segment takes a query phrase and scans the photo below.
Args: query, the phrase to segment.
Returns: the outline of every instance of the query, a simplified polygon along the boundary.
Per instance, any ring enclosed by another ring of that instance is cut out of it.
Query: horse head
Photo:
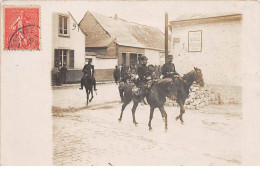
[[[194,74],[196,83],[199,84],[200,87],[203,87],[204,86],[204,82],[203,75],[201,69],[200,69],[196,67],[194,67],[195,72],[194,70],[195,73]]]

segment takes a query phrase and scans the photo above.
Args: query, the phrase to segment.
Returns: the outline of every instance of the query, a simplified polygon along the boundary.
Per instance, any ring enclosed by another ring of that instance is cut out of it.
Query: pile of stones
[[[188,98],[186,99],[184,107],[187,109],[199,109],[204,107],[208,105],[215,104],[235,104],[237,103],[235,99],[236,98],[223,98],[223,95],[217,90],[208,89],[207,87],[199,87],[199,86],[194,84],[194,85],[191,86]],[[170,106],[179,107],[178,103],[174,100],[172,100],[168,99],[166,103],[167,106]]]

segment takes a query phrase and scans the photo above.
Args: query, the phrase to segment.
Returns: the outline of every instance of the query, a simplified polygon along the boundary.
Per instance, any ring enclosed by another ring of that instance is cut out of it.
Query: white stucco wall
[[[211,84],[220,84],[241,86],[241,56],[241,47],[242,21],[227,21],[229,22],[210,23],[206,24],[192,25],[183,27],[179,27],[173,28],[172,34],[172,38],[180,38],[180,43],[176,43],[173,49],[173,44],[171,44],[171,48],[173,52],[174,57],[173,61],[175,65],[178,72],[182,74],[188,72],[192,70],[194,66],[198,67],[202,70],[205,82]],[[188,52],[188,31],[196,31],[198,30],[202,30],[202,52]]]
[[[53,62],[52,63],[52,67],[54,67],[54,49],[65,49],[74,50],[74,69],[80,69],[84,66],[85,46],[85,35],[78,27],[74,28],[73,25],[74,21],[71,17],[67,11],[58,11],[54,13],[53,14],[53,49],[52,58]],[[62,37],[58,35],[58,28],[59,18],[59,14],[61,14],[65,15],[69,17],[69,31],[70,36],[68,37]]]
[[[146,49],[145,50],[145,55],[148,59],[148,64],[159,65],[160,63],[160,52],[156,50]]]

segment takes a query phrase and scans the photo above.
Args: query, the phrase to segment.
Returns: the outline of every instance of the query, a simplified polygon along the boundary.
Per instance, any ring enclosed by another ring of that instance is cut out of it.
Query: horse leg
[[[149,122],[148,127],[149,125],[149,130],[152,130],[151,123],[152,117],[153,119],[154,108],[152,107],[150,107],[150,115]]]
[[[119,89],[119,90],[121,101],[122,103],[124,100],[124,91],[121,89]]]
[[[87,89],[86,88],[87,100],[87,104],[88,106],[89,97],[89,93]]]
[[[118,120],[119,120],[119,123],[122,119],[123,112],[125,108],[130,102],[132,100],[128,101],[125,101],[123,105],[122,105],[120,117]]]
[[[93,98],[93,89],[90,90],[91,96],[91,98],[89,102],[91,102]]]
[[[165,121],[164,115],[162,111],[161,112],[160,110],[161,114],[162,117],[164,123]]]
[[[168,126],[167,119],[167,114],[164,108],[164,106],[160,107],[159,108],[159,109],[162,115],[163,114],[165,118],[165,129],[167,129],[167,124]]]
[[[134,104],[132,108],[132,112],[133,122],[135,125],[139,124],[136,122],[135,116],[135,112],[138,105],[138,102],[134,102]]]
[[[185,110],[184,105],[182,101],[179,101],[178,103],[180,107],[180,115],[176,117],[176,120],[180,119],[180,120],[183,125],[184,122],[182,118],[182,116],[185,112]]]

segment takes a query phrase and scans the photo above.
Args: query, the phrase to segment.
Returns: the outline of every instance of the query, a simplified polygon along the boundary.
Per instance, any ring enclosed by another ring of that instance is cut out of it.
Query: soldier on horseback
[[[84,74],[82,78],[81,79],[81,88],[78,89],[83,90],[83,86],[86,79],[87,77],[88,79],[88,77],[92,79],[92,82],[94,86],[94,90],[96,91],[97,90],[96,87],[96,81],[94,75],[94,65],[91,65],[92,60],[90,59],[88,60],[88,64],[85,65],[82,71],[84,72]]]
[[[173,55],[168,55],[168,59],[167,63],[165,63],[162,67],[162,72],[163,78],[171,78],[174,82],[176,78],[176,77],[180,77],[179,73],[176,72],[175,65],[172,63],[173,59]],[[177,95],[177,89],[174,93]]]
[[[138,67],[137,72],[139,79],[137,82],[136,86],[140,89],[140,93],[138,95],[144,98],[146,95],[146,89],[150,87],[148,85],[147,87],[147,82],[151,79],[148,69],[147,62],[148,58],[146,56],[142,56],[141,60],[140,58],[141,63]]]

